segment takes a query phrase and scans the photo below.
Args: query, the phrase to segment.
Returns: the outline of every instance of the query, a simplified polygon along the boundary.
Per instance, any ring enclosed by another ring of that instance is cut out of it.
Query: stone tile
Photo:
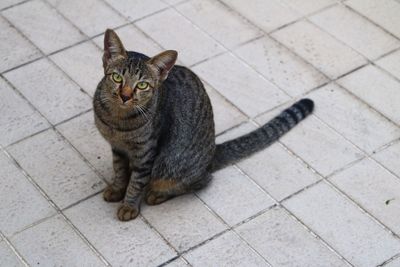
[[[321,28],[368,58],[372,60],[399,47],[400,43],[399,41],[381,29],[359,15],[342,6],[335,6],[311,17],[310,20]]]
[[[84,36],[58,13],[44,2],[37,0],[33,0],[6,10],[2,14],[18,28],[36,45],[45,53],[50,53],[72,44],[76,43],[82,40]]]
[[[25,0],[2,0],[0,3],[0,9],[12,7],[10,6],[15,5],[24,1]]]
[[[206,84],[205,86],[207,93],[210,98],[213,109],[214,118],[215,124],[215,128],[216,134],[218,134],[237,125],[246,120],[246,116],[239,110],[229,102],[215,90]]]
[[[152,40],[143,34],[142,32],[132,25],[128,25],[115,30],[122,42],[125,48],[129,51],[136,51],[145,54],[149,56],[155,55],[161,52],[163,49],[157,44]],[[104,47],[104,35],[95,38],[94,41],[102,50]]]
[[[197,65],[193,69],[198,75],[223,95],[241,110],[249,117],[253,117],[278,105],[288,100],[288,96],[274,85],[261,77],[258,73],[245,65],[239,60],[230,54],[224,54],[222,55]]]
[[[0,17],[0,28],[2,29],[0,33],[0,38],[3,42],[0,42],[0,72],[10,69],[34,59],[40,57],[40,52],[21,35],[17,31],[17,30],[10,25],[4,19]]]
[[[368,65],[368,66],[354,72],[338,80],[338,83],[359,97],[393,121],[398,124],[400,124],[400,106],[397,104],[400,103],[400,82],[395,79],[374,66]]]
[[[62,218],[61,216],[56,216],[22,232],[13,237],[11,240],[18,250],[30,265],[55,266],[105,266],[102,262],[94,253],[73,230]]]
[[[14,145],[10,147],[9,151],[22,167],[38,184],[60,208],[64,208],[74,203],[99,191],[103,188],[104,184],[98,177],[66,142],[52,130],[48,130],[42,133]]]
[[[274,266],[346,266],[340,259],[306,230],[301,224],[296,221],[283,210],[280,208],[275,208],[238,227],[236,231],[270,263]]]
[[[128,22],[116,12],[110,8],[107,4],[100,0],[88,0],[84,1],[74,0],[46,0],[54,7],[83,32],[90,37],[103,32],[108,28],[113,28],[119,26]]]
[[[374,158],[399,177],[400,177],[400,167],[399,163],[400,153],[400,143],[397,143],[381,151],[374,155],[373,156]]]
[[[318,120],[313,117],[307,118],[281,138],[281,142],[287,146],[312,167],[325,176],[364,156],[361,151],[360,151],[353,145],[347,141],[341,136],[335,132]],[[258,122],[262,123],[269,121],[272,116],[267,114],[257,119]]]
[[[359,54],[347,46],[346,46],[335,39],[327,33],[319,29],[314,25],[305,21],[300,21],[286,27],[272,34],[272,36],[295,52],[331,78],[336,78],[366,63],[366,60]]]
[[[312,99],[318,104],[314,114],[334,128],[352,142],[368,153],[372,153],[376,149],[400,137],[400,129],[385,118],[351,95],[346,91],[335,84],[330,84],[308,95]]]
[[[53,124],[58,123],[82,112],[92,108],[92,102],[89,96],[79,90],[79,87],[74,83],[51,63],[45,58],[9,72],[4,75],[46,118]]]
[[[142,207],[142,214],[149,222],[155,228],[180,252],[184,251],[221,232],[226,228],[203,204],[199,199],[192,194],[190,194],[172,199],[160,205],[154,206],[146,206]]]
[[[366,159],[353,166],[331,177],[330,180],[348,195],[397,234],[400,234],[400,179],[396,177],[380,166],[375,162],[369,159]]]
[[[157,41],[166,49],[173,49],[179,51],[179,60],[188,65],[191,65],[222,52],[225,50],[222,47],[212,39],[193,25],[193,24],[177,12],[173,10],[166,10],[139,21],[135,24],[152,38]],[[180,29],[177,31],[171,32],[171,29]]]
[[[400,37],[400,29],[398,26],[400,23],[400,18],[398,15],[400,12],[400,3],[393,0],[379,1],[381,0],[350,0],[345,2],[347,6],[348,5],[368,18],[374,22],[387,30],[398,37]]]
[[[280,0],[281,3],[286,5],[303,15],[307,15],[311,13],[313,13],[324,8],[334,4],[338,2],[334,0]]]
[[[261,35],[262,33],[242,18],[232,12],[222,4],[216,1],[208,0],[193,0],[184,3],[176,7],[178,11],[193,22],[226,47],[231,48],[247,41]]]
[[[11,267],[15,267],[24,266],[24,264],[22,263],[8,246],[5,242],[0,242],[0,266]]]
[[[384,265],[384,267],[396,267],[400,266],[400,257],[397,257],[397,258],[387,264]]]
[[[210,185],[204,189],[197,193],[200,198],[227,223],[232,226],[266,209],[274,204],[274,200],[270,198],[267,194],[260,189],[247,177],[242,174],[236,169],[233,167],[229,167],[215,173]]]
[[[376,64],[377,65],[384,69],[399,79],[400,79],[400,50],[397,51],[386,56],[375,62]]]
[[[196,266],[261,266],[268,266],[264,259],[257,254],[235,234],[230,231],[226,233],[198,248],[189,252],[185,257],[191,265]]]
[[[55,213],[55,211],[46,200],[27,179],[17,167],[8,159],[4,153],[0,153],[0,186],[2,189],[2,195],[0,205],[0,216],[3,220],[0,220],[0,231],[7,236],[9,236],[29,225],[41,219],[49,216]]]
[[[94,117],[93,112],[89,112],[56,127],[62,134],[90,163],[97,170],[109,181],[111,182],[114,175],[112,164],[112,155],[110,146],[102,137],[94,124]]]
[[[254,0],[249,3],[249,2],[238,0],[222,0],[225,4],[229,6],[245,17],[250,21],[265,31],[269,32],[291,22],[292,22],[299,18],[301,15],[294,10],[280,4],[279,1],[273,0],[268,1],[258,0]]]
[[[65,211],[66,215],[79,230],[100,253],[114,266],[157,266],[167,261],[176,255],[174,251],[148,226],[143,221],[140,217],[127,223],[119,221],[116,217],[116,213],[119,203],[107,203],[103,200],[101,195],[97,195]]]
[[[231,129],[216,137],[216,143],[220,144],[226,141],[231,140],[235,138],[239,137],[248,133],[258,128],[251,122],[247,122],[239,125],[238,126]]]
[[[292,96],[298,96],[324,83],[328,80],[325,76],[309,64],[269,37],[264,37],[244,45],[235,50],[234,52],[247,63],[263,75],[267,79],[275,84]]]
[[[53,55],[50,58],[80,86],[83,89],[90,95],[93,96],[97,86],[103,76],[102,57],[102,53],[100,49],[90,42],[86,42],[76,46]]]
[[[117,10],[131,21],[139,19],[149,15],[156,12],[160,10],[168,7],[166,4],[159,0],[149,0],[145,1],[137,0],[104,0],[107,2]]]
[[[166,265],[168,267],[185,267],[190,266],[181,258],[177,258],[179,259],[175,260],[172,262]]]
[[[400,249],[400,241],[382,228],[350,202],[325,183],[321,183],[308,189],[284,202],[284,205],[317,234],[354,265],[359,266],[375,266],[398,253]]]
[[[49,127],[49,125],[45,119],[24,100],[0,77],[0,113],[2,114],[0,117],[0,145],[6,146],[23,138]]]
[[[238,166],[270,194],[279,201],[287,197],[320,179],[318,176],[314,174],[309,170],[294,157],[287,152],[280,144],[274,144],[271,146],[266,148],[250,157],[239,162]]]

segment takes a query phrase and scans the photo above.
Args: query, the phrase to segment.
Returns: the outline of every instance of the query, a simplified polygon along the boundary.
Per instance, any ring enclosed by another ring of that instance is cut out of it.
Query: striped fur
[[[202,188],[210,181],[212,172],[237,161],[265,147],[276,140],[312,111],[313,105],[311,100],[302,100],[259,129],[247,135],[220,145],[216,145],[212,107],[208,96],[201,81],[193,72],[183,66],[174,66],[177,54],[173,51],[167,51],[151,58],[137,52],[126,52],[117,35],[112,30],[107,30],[105,36],[105,50],[103,61],[105,75],[98,85],[93,101],[96,125],[102,135],[111,144],[115,175],[114,182],[104,190],[104,199],[111,202],[124,200],[117,213],[119,219],[125,221],[135,218],[139,213],[142,197],[150,205],[158,204],[172,197]],[[138,90],[137,83],[145,80],[150,86],[145,90]],[[115,72],[119,73],[123,79],[120,84],[111,78]],[[125,103],[121,94],[127,92],[132,92],[131,99]]]

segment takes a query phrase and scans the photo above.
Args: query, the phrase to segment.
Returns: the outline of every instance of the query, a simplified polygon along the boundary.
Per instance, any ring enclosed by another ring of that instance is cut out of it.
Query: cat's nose
[[[133,92],[132,88],[128,86],[124,86],[121,90],[120,92],[120,96],[123,102],[124,103],[131,99],[132,99],[133,93]]]

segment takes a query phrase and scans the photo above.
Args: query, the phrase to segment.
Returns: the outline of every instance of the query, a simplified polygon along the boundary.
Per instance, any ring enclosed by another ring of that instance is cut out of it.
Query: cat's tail
[[[265,148],[278,139],[311,113],[313,111],[314,105],[313,101],[309,99],[302,99],[283,111],[277,116],[258,129],[245,135],[229,141],[217,145],[212,167],[212,171],[218,170],[226,166],[234,163],[256,152]]]

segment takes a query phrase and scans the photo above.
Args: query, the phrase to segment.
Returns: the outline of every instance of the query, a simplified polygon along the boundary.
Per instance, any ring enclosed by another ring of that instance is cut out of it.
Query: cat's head
[[[137,106],[143,106],[151,99],[154,94],[155,90],[158,90],[162,83],[168,76],[169,72],[175,64],[177,57],[177,52],[172,50],[165,51],[147,60],[142,60],[129,58],[125,49],[121,41],[117,35],[113,30],[107,29],[105,33],[104,42],[103,64],[105,76],[103,90],[107,90],[111,101],[122,108],[128,109]]]

